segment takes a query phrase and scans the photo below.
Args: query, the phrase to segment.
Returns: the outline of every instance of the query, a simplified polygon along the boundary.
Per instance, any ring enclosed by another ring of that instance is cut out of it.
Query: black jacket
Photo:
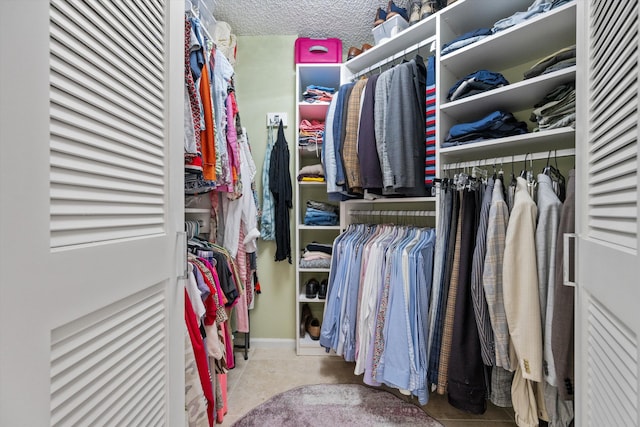
[[[289,160],[290,156],[287,142],[285,138],[282,121],[279,126],[277,140],[273,147],[270,160],[269,173],[269,188],[273,196],[275,207],[275,221],[276,247],[275,261],[280,261],[286,259],[291,263],[290,222],[290,213],[289,211],[292,207],[292,187],[289,166]]]

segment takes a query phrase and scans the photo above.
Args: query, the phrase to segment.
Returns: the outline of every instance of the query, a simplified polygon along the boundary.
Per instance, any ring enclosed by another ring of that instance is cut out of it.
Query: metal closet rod
[[[433,36],[428,38],[406,48],[401,51],[374,64],[362,70],[355,74],[352,78],[353,80],[357,79],[362,76],[377,68],[381,68],[382,66],[387,64],[410,53],[423,47],[429,44],[433,44],[432,45],[431,51],[435,51],[436,36]]]
[[[449,170],[465,168],[476,166],[489,166],[519,162],[526,160],[537,160],[558,157],[568,157],[575,156],[575,149],[564,149],[562,150],[549,150],[542,152],[531,153],[519,155],[497,157],[461,162],[452,162],[441,165],[443,170]]]
[[[425,217],[431,217],[436,215],[436,211],[420,210],[422,211],[400,210],[353,210],[348,213],[354,216],[360,215],[373,216],[397,216],[402,215],[402,216]]]

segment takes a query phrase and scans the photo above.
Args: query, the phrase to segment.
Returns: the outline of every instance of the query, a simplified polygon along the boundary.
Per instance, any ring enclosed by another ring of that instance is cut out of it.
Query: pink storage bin
[[[295,42],[295,63],[342,63],[342,43],[340,39],[334,38],[325,38],[321,39],[315,38],[297,38]]]

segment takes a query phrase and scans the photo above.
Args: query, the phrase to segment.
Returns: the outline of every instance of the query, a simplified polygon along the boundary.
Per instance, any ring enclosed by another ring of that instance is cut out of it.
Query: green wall
[[[288,112],[288,124],[285,131],[291,155],[290,164],[291,176],[294,177],[295,133],[295,82],[294,43],[297,36],[239,36],[237,44],[237,62],[235,68],[235,85],[242,124],[247,130],[254,160],[258,169],[256,181],[260,202],[262,198],[262,173],[267,141],[266,114],[270,112]],[[295,266],[285,261],[274,262],[276,242],[258,240],[258,274],[263,294],[257,295],[254,309],[250,311],[251,338],[295,339]],[[294,220],[295,213],[291,209],[291,242],[293,251],[295,241]]]

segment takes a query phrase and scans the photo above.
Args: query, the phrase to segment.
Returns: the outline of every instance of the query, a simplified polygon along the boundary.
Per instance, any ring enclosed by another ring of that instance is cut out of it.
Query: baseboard
[[[295,339],[289,339],[267,338],[251,338],[250,342],[251,348],[276,348],[291,349],[295,349]]]

